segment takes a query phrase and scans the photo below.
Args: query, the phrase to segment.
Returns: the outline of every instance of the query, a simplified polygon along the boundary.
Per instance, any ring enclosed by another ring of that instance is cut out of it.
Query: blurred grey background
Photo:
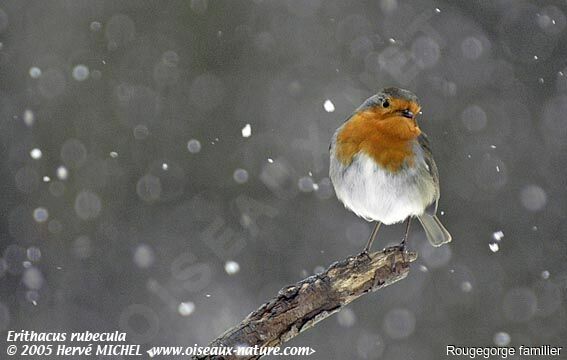
[[[440,359],[447,345],[567,345],[566,201],[565,197],[567,154],[567,10],[563,1],[395,1],[250,0],[236,1],[0,1],[0,260],[0,332],[3,341],[8,329],[126,331],[132,343],[155,345],[204,345],[286,286],[362,249],[372,226],[343,208],[334,196],[328,177],[328,142],[334,130],[366,98],[384,86],[406,87],[420,96],[423,106],[420,127],[429,134],[441,175],[441,218],[455,239],[449,246],[431,249],[416,222],[409,246],[420,253],[408,279],[380,292],[368,295],[288,344],[314,347],[313,359]],[[401,240],[403,225],[381,229],[376,249]]]

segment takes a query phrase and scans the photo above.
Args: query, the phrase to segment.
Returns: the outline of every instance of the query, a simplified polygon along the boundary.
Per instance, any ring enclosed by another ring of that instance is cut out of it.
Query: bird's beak
[[[414,119],[414,113],[408,109],[406,109],[401,111],[402,116],[410,119]]]
[[[413,121],[413,126],[417,128],[418,126],[415,114],[410,110],[408,109],[406,109],[401,111],[401,115],[404,117],[409,119]]]

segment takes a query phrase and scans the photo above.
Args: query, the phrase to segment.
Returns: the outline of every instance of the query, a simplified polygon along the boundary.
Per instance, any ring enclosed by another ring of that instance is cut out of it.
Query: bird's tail
[[[447,229],[443,226],[441,222],[436,215],[431,215],[426,213],[424,214],[418,217],[418,218],[424,229],[428,240],[433,246],[437,247],[449,242],[453,239]]]

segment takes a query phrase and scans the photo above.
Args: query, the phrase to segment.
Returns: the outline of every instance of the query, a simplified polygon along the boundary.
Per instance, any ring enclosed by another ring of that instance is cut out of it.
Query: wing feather
[[[426,212],[431,215],[435,215],[437,210],[438,201],[440,196],[439,189],[439,176],[438,169],[434,160],[433,155],[431,149],[429,140],[426,134],[422,132],[418,138],[418,142],[423,150],[424,154],[424,158],[430,175],[432,176],[436,189],[435,200],[427,207]]]

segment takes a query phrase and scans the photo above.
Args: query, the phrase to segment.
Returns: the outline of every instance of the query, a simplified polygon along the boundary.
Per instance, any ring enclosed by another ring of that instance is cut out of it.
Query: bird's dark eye
[[[390,103],[389,104],[388,100],[384,100],[382,104],[383,107],[385,108],[389,107]]]

